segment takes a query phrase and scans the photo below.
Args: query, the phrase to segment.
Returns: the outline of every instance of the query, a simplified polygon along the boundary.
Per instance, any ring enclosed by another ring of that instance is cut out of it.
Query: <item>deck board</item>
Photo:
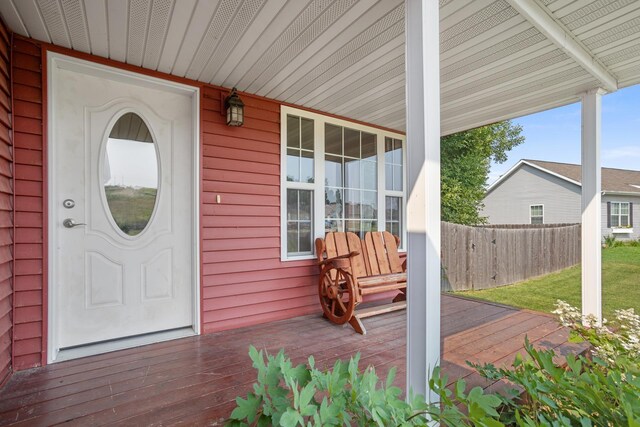
[[[229,331],[159,343],[60,363],[17,373],[0,392],[0,425],[51,425],[61,423],[73,425],[196,425],[221,423],[233,407],[235,396],[246,394],[256,377],[247,354],[250,344],[273,353],[282,347],[296,363],[304,362],[312,353],[318,367],[330,367],[337,358],[345,359],[359,351],[362,356],[361,366],[374,365],[382,378],[393,365],[398,369],[396,384],[403,388],[405,384],[406,313],[402,311],[369,318],[365,322],[368,332],[365,336],[358,335],[351,328],[332,325],[318,315],[312,315]],[[500,365],[508,363],[521,351],[525,334],[538,348],[555,348],[562,354],[579,349],[575,345],[566,343],[567,331],[548,315],[451,296],[442,295],[443,369],[451,381],[464,376],[470,386],[478,385],[497,391],[505,387],[482,378],[466,365],[465,361],[496,363]]]

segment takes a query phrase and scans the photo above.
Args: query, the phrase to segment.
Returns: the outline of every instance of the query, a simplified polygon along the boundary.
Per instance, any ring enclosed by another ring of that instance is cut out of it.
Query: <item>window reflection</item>
[[[291,115],[287,115],[287,181],[292,182],[314,183],[314,124],[313,120]]]
[[[126,113],[116,122],[109,135],[104,158],[102,181],[107,203],[110,213],[118,227],[126,234],[130,236],[136,236],[146,228],[153,213],[157,196],[158,184],[158,162],[155,144],[148,128],[140,116],[134,113]]]
[[[377,197],[377,148],[376,135],[370,133],[325,123],[325,232],[334,231],[352,231],[363,237],[366,231],[377,231],[377,223],[376,219],[378,214]]]
[[[385,140],[385,186],[386,190],[397,191],[403,191],[402,148],[402,140],[386,137]]]

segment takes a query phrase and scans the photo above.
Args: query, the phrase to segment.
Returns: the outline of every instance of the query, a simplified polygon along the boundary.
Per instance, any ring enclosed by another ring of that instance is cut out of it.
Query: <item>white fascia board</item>
[[[601,64],[591,52],[578,41],[571,32],[567,29],[550,14],[545,7],[541,6],[534,0],[508,0],[509,4],[523,17],[528,21],[551,41],[561,49],[586,71],[599,81],[608,92],[615,92],[618,88],[618,84],[617,80],[605,66]]]

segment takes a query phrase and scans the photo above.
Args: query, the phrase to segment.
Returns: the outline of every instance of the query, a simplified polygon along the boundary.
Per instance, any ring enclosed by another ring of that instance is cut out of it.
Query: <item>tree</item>
[[[482,201],[485,194],[491,160],[501,164],[507,160],[507,152],[523,142],[525,138],[521,135],[522,127],[514,124],[510,121],[501,122],[446,136],[441,138],[441,180],[442,220],[462,224],[472,225],[486,223],[486,218],[480,216],[480,210],[483,206]]]

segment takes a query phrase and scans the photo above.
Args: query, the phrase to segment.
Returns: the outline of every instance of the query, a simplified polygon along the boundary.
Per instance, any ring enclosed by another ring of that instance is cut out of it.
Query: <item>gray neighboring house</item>
[[[522,159],[488,188],[484,201],[484,207],[481,214],[487,217],[489,224],[581,223],[581,165]],[[602,236],[613,235],[620,240],[640,239],[640,171],[606,168],[602,168]]]

